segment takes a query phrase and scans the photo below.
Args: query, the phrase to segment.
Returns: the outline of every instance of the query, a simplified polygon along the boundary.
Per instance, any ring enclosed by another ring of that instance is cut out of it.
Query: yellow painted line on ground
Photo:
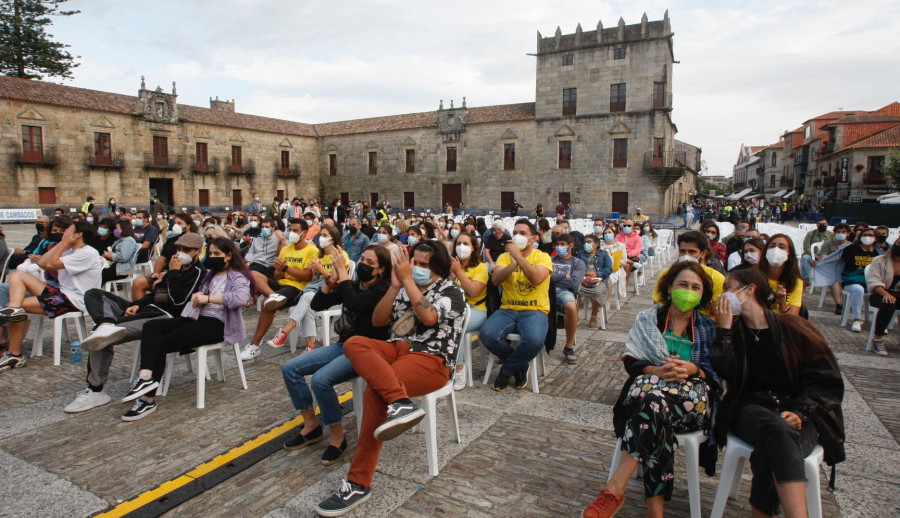
[[[96,515],[95,518],[118,518],[135,511],[192,482],[227,464],[286,432],[303,424],[304,420],[303,416],[298,416],[246,442],[176,478],[165,482],[154,488],[118,505],[109,511]],[[353,398],[352,390],[338,396],[338,400],[341,404]],[[316,415],[320,412],[317,406]]]

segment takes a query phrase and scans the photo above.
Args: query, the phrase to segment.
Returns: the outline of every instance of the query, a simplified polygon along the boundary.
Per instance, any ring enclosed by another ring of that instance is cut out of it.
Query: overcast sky
[[[668,8],[675,37],[674,113],[678,139],[701,147],[711,174],[730,174],[740,145],[774,144],[782,133],[819,114],[842,108],[873,110],[900,98],[900,2],[887,0],[821,1],[648,1],[642,2],[462,0],[450,2],[383,0],[151,0],[71,0],[63,7],[82,10],[82,14],[56,20],[50,32],[81,59],[71,85],[136,96],[142,74],[146,76],[148,88],[177,86],[180,103],[207,107],[209,98],[235,99],[238,112],[313,123],[434,110],[442,100],[467,98],[469,107],[535,101],[535,61],[536,31],[550,37],[559,25],[565,35],[574,32],[577,24],[592,31],[601,19],[605,27],[615,26],[621,15],[627,24],[638,23],[645,10],[650,20],[660,20]]]

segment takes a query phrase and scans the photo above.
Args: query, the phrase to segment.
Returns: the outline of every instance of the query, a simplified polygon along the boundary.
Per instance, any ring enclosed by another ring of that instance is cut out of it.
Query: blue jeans
[[[330,346],[321,347],[304,353],[290,360],[282,366],[282,372],[286,388],[296,410],[301,411],[311,409],[313,404],[312,393],[314,393],[321,411],[320,420],[325,427],[341,423],[342,415],[337,395],[334,389],[334,385],[354,379],[357,375],[351,363],[343,354],[343,344],[337,343]],[[311,374],[312,394],[303,376]]]
[[[808,284],[810,283],[810,274],[812,266],[811,263],[813,259],[811,255],[807,254],[803,254],[801,258],[801,276],[804,281]]]
[[[548,315],[542,311],[534,310],[518,311],[506,309],[497,309],[485,322],[482,326],[479,335],[482,342],[489,351],[504,362],[500,370],[500,374],[510,376],[519,371],[538,355],[547,335],[548,325]],[[520,335],[522,341],[514,350],[505,337],[512,333]]]
[[[469,321],[464,333],[481,330],[480,329],[487,318],[487,313],[483,310],[475,309],[469,306],[470,314]],[[459,348],[456,365],[461,365],[465,363],[465,348]]]

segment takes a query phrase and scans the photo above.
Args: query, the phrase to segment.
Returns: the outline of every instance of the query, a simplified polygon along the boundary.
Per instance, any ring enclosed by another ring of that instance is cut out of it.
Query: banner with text
[[[43,214],[41,209],[0,209],[0,221],[21,221],[25,220],[29,221],[33,221],[42,216]]]

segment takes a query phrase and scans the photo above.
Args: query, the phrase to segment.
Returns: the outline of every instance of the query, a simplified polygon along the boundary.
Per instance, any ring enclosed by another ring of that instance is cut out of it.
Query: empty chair
[[[195,352],[197,356],[197,383],[196,408],[201,409],[205,408],[205,383],[209,377],[208,372],[207,356],[211,355],[215,361],[218,381],[224,382],[225,372],[222,357],[222,352],[227,346],[223,341],[222,343],[198,346]],[[248,387],[242,361],[240,359],[240,346],[237,342],[229,346],[234,352],[238,370],[240,375],[243,388],[245,391]],[[171,381],[174,362],[167,357],[167,368],[160,391],[160,395],[166,395]],[[179,353],[169,353],[170,357]]]

